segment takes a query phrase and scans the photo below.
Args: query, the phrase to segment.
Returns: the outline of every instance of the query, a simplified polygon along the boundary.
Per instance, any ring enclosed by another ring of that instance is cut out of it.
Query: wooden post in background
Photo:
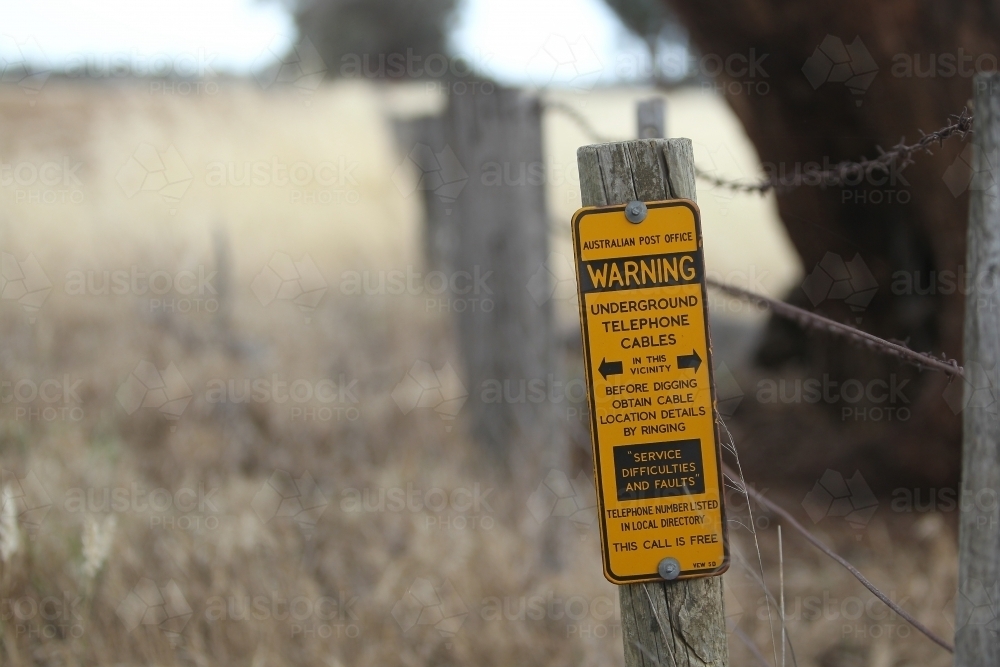
[[[639,101],[637,105],[637,138],[642,139],[666,138],[665,114],[666,110],[666,103],[664,98],[658,97]]]
[[[524,393],[529,380],[548,381],[554,368],[554,339],[551,301],[536,302],[527,286],[549,257],[549,228],[545,194],[546,181],[542,145],[541,103],[538,97],[498,86],[489,91],[450,96],[446,119],[449,142],[469,178],[456,203],[455,238],[450,265],[454,270],[482,276],[491,293],[476,296],[491,301],[492,309],[474,308],[474,304],[454,313],[469,396],[467,407],[474,437],[492,453],[496,462],[526,477],[536,478],[538,468],[562,468],[562,446],[555,428],[553,406],[548,402],[531,402]],[[496,397],[496,386],[504,395]],[[489,386],[492,396],[483,393]]]
[[[963,424],[962,475],[959,539],[959,586],[956,605],[955,667],[994,667],[1000,664],[1000,608],[1000,533],[997,495],[1000,491],[1000,420],[973,395],[976,387],[989,387],[995,401],[1000,367],[1000,273],[1000,193],[997,188],[998,168],[997,158],[1000,153],[1000,73],[977,74],[974,80],[974,109],[975,117],[973,179],[971,184],[967,241],[967,271],[971,287],[966,298],[964,341],[965,393]]]
[[[723,608],[723,586],[721,576],[668,582],[619,586],[622,629],[626,667],[724,667],[728,665],[728,649]],[[675,198],[696,199],[693,148],[689,139],[655,139],[585,146],[577,152],[583,206],[623,204],[633,200],[651,201]]]
[[[449,165],[442,165],[449,153],[446,119],[441,115],[429,115],[403,120],[397,120],[394,125],[397,142],[422,171],[421,178],[437,180],[422,184],[420,191],[425,219],[423,229],[423,252],[426,270],[449,272],[456,234],[453,198],[442,193],[443,178],[459,178],[463,173],[457,169],[455,174],[441,174]],[[444,190],[449,196],[452,191]],[[461,186],[460,180],[455,184]]]

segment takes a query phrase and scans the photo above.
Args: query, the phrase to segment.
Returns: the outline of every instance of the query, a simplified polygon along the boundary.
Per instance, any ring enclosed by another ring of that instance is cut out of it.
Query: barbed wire
[[[836,186],[857,184],[866,176],[875,172],[890,173],[894,167],[901,171],[914,162],[913,156],[918,153],[932,154],[933,144],[942,145],[946,139],[956,136],[964,138],[972,131],[974,116],[964,107],[961,113],[949,116],[950,123],[931,133],[920,132],[922,138],[914,144],[905,144],[905,137],[887,151],[876,145],[879,156],[871,160],[863,157],[858,161],[842,161],[829,169],[801,171],[796,168],[796,173],[789,178],[782,178],[773,174],[765,179],[755,182],[726,179],[706,172],[696,166],[696,176],[716,186],[738,192],[763,194],[771,190],[783,192],[805,185],[816,186]]]
[[[973,117],[965,108],[960,114],[950,116],[951,123],[930,134],[921,133],[921,139],[913,144],[905,144],[905,137],[887,151],[878,147],[878,158],[841,162],[830,169],[795,175],[790,181],[771,178],[757,182],[727,180],[696,168],[696,176],[716,186],[740,192],[763,194],[771,190],[782,191],[805,185],[842,185],[876,171],[889,172],[894,166],[900,170],[913,163],[913,156],[920,152],[932,153],[931,147],[953,136],[965,137],[972,131]],[[923,369],[934,369],[954,377],[962,377],[965,371],[955,360],[949,359],[942,353],[941,358],[914,351],[897,342],[888,341],[863,331],[786,303],[731,285],[707,278],[709,285],[733,297],[770,308],[775,314],[792,320],[804,327],[842,336],[867,348],[894,357]],[[745,483],[742,475],[723,463],[723,471],[726,477],[739,491],[779,516],[814,546],[847,570],[874,595],[902,618],[932,641],[949,652],[954,654],[954,647],[938,636],[908,613],[867,579],[859,570],[813,535],[786,510]],[[546,101],[545,108],[563,113],[597,144],[614,141],[604,136],[575,108],[562,102]],[[747,637],[741,636],[757,660],[766,665],[766,660]],[[637,643],[639,650],[647,654],[646,649]]]
[[[954,653],[954,647],[939,637],[913,617],[867,579],[859,570],[813,535],[785,509],[748,485],[742,484],[739,490],[743,493],[747,494],[764,507],[778,515],[790,526],[798,532],[823,553],[837,562],[846,569],[871,592],[892,610],[931,640],[949,652]],[[740,475],[723,463],[723,471],[727,478],[734,484],[739,484]]]
[[[932,154],[933,144],[943,145],[944,140],[957,136],[964,139],[973,129],[974,116],[964,107],[960,113],[949,116],[950,123],[931,133],[920,132],[921,138],[913,144],[905,144],[905,137],[887,151],[876,145],[879,156],[871,160],[863,157],[858,161],[843,161],[826,170],[798,170],[789,178],[782,178],[776,175],[757,181],[728,179],[708,172],[695,165],[695,175],[713,186],[748,194],[764,194],[769,191],[786,192],[804,185],[825,187],[856,184],[864,177],[875,172],[890,173],[894,167],[901,171],[914,162],[913,156],[919,153]],[[572,120],[594,143],[608,143],[616,140],[601,134],[579,110],[562,101],[544,101],[544,108],[559,112]]]
[[[600,133],[580,111],[571,105],[559,101],[549,100],[543,101],[543,108],[561,113],[574,122],[582,132],[588,136],[595,143],[609,143],[618,140],[605,136]]]
[[[900,343],[885,340],[861,330],[783,302],[731,285],[708,278],[706,281],[708,285],[736,298],[770,308],[773,313],[794,321],[802,326],[847,338],[868,349],[897,358],[921,369],[934,369],[955,377],[963,377],[964,369],[955,360],[947,358],[944,354],[939,358],[926,353],[914,351]]]

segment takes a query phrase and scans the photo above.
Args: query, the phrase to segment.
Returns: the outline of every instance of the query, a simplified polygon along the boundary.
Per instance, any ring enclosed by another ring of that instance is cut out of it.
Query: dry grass
[[[390,143],[378,93],[351,86],[320,90],[307,100],[291,95],[265,95],[239,83],[208,99],[163,98],[124,88],[91,90],[52,83],[30,108],[18,89],[0,93],[3,162],[80,161],[81,203],[32,203],[14,187],[0,187],[0,249],[22,263],[33,254],[53,286],[37,313],[12,298],[0,299],[0,380],[39,388],[47,379],[78,384],[69,402],[16,399],[0,405],[0,452],[6,501],[0,523],[0,660],[6,665],[621,665],[621,634],[614,588],[602,578],[592,513],[576,523],[554,516],[539,522],[525,503],[548,470],[514,484],[495,478],[461,430],[424,407],[403,415],[390,394],[416,360],[456,363],[445,316],[427,312],[426,295],[357,297],[337,289],[342,272],[415,265],[417,201],[401,196],[390,179],[399,159]],[[949,634],[944,611],[954,585],[955,535],[940,516],[910,517],[881,513],[861,532],[833,519],[821,523],[829,541],[930,626]],[[948,656],[903,628],[897,619],[804,616],[788,623],[800,666],[946,664]],[[210,188],[203,177],[214,160],[357,161],[351,204],[294,204],[287,188]],[[72,270],[130,270],[134,264],[143,271],[222,270],[212,284],[219,307],[179,312],[180,294],[171,309],[143,294],[69,294],[66,277]],[[189,190],[175,203],[148,192],[126,198],[114,176],[142,142],[175,146],[194,175]],[[330,287],[314,311],[280,300],[263,305],[250,285],[276,252],[312,257]],[[787,596],[872,600],[846,573],[786,535]],[[129,393],[117,393],[143,359],[162,372],[174,363],[192,394],[177,420],[155,407],[127,408]],[[212,386],[273,379],[336,384],[335,401],[217,400]],[[760,589],[736,562],[727,577],[729,621],[771,653]],[[760,537],[767,581],[778,590],[773,524]],[[753,541],[737,528],[733,536],[740,554],[756,563]],[[406,508],[392,502],[398,492],[421,492],[424,506]],[[753,659],[731,632],[732,664],[753,664]],[[210,232],[224,228],[225,261],[220,268]],[[441,492],[455,499],[436,511]],[[537,545],[555,543],[555,558]]]

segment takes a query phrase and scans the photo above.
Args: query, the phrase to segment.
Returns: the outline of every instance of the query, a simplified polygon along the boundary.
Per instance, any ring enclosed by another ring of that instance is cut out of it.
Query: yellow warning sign
[[[574,216],[572,223],[591,422],[605,576],[616,584],[717,575],[728,569],[728,542],[723,501],[718,430],[716,422],[699,209],[692,200],[667,201],[581,209]]]

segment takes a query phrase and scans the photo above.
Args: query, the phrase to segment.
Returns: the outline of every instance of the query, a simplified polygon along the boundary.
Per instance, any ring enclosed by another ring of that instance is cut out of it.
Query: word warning
[[[723,574],[729,563],[708,325],[700,214],[696,204],[686,199],[647,203],[643,214],[626,217],[626,205],[580,209],[572,222],[592,431],[605,577],[617,584]]]

